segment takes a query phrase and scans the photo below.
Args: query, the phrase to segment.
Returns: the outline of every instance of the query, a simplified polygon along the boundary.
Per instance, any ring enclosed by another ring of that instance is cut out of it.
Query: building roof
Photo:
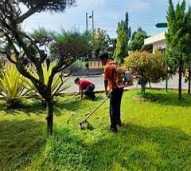
[[[163,33],[160,33],[156,35],[150,37],[144,40],[144,46],[151,45],[157,42],[164,41],[165,39],[165,32],[161,32]]]

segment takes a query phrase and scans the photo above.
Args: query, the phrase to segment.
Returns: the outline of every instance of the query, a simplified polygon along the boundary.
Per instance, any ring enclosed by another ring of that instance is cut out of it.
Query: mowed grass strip
[[[77,98],[69,97],[58,98],[55,107],[54,132],[54,136],[50,138],[46,137],[45,109],[39,107],[38,102],[32,101],[26,103],[24,109],[20,109],[12,111],[7,111],[3,106],[3,101],[0,107],[0,170],[60,170],[77,170],[81,171],[86,170],[98,171],[139,170],[190,170],[191,166],[191,97],[185,94],[182,102],[177,100],[177,92],[173,91],[166,92],[161,90],[148,90],[145,98],[140,98],[139,90],[132,90],[124,93],[122,105],[122,118],[124,125],[116,135],[109,131],[109,126],[108,103],[98,110],[90,120],[91,125],[95,128],[92,130],[79,130],[79,123],[87,113],[95,108],[104,99],[104,95],[99,94],[97,100],[93,102],[86,100],[81,101]]]

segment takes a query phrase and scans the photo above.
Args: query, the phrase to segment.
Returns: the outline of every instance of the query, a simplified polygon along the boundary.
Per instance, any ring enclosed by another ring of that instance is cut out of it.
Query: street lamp
[[[92,21],[92,32],[96,31],[95,30],[95,25],[94,16],[94,12],[93,10],[90,16],[86,11],[86,30],[87,32],[89,28],[89,24],[88,19],[91,19]]]
[[[92,23],[92,41],[94,44],[94,38],[95,34],[94,36],[95,32],[95,23],[94,16],[94,12],[93,10],[90,16],[86,11],[86,32],[88,32],[89,26],[89,19],[91,19]],[[95,58],[95,52],[93,49],[92,53],[92,57]]]

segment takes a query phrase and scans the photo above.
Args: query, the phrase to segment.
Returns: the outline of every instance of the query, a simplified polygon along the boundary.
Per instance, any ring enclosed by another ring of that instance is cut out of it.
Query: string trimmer
[[[80,123],[80,127],[82,130],[87,129],[91,129],[89,130],[93,129],[93,127],[88,121],[89,118],[94,114],[96,114],[94,113],[104,105],[108,98],[107,96],[101,103],[102,104],[100,104],[92,111],[86,114],[85,120],[84,118]]]

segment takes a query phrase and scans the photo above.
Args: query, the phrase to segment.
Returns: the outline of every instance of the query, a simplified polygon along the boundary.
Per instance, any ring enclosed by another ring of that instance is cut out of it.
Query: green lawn
[[[81,171],[85,170],[100,171],[143,170],[167,170],[171,171],[176,170],[191,170],[191,97],[184,95],[184,100],[180,103],[177,99],[176,92],[172,91],[168,93],[157,90],[148,91],[147,100],[140,99],[137,90],[134,90],[124,93],[122,108],[124,127],[120,129],[119,134],[114,134],[109,131],[108,103],[102,107],[90,121],[95,129],[81,131],[79,128],[79,122],[87,112],[95,108],[103,98],[101,94],[95,103],[87,100],[81,101],[76,98],[69,97],[59,98],[55,110],[56,114],[55,119],[54,135],[51,139],[46,137],[46,125],[44,111],[38,102],[25,102],[23,109],[9,111],[5,109],[3,102],[0,103],[0,170],[26,170],[63,171],[68,170]]]

